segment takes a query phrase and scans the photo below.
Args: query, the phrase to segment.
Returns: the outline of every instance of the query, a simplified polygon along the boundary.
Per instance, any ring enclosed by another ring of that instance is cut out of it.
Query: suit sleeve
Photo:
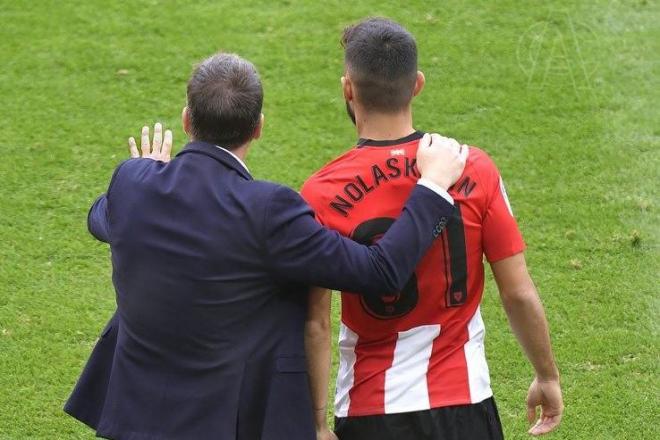
[[[285,187],[275,188],[265,210],[265,239],[268,264],[277,278],[343,291],[360,292],[366,295],[383,295],[401,290],[411,275],[417,263],[441,231],[453,211],[453,205],[430,189],[417,184],[399,218],[379,241],[371,246],[362,245],[342,236],[337,232],[324,228],[315,220],[313,211],[295,191]]]
[[[110,236],[108,216],[107,198],[106,194],[103,194],[97,198],[90,209],[88,213],[87,223],[90,234],[100,241],[106,243],[110,243]]]
[[[113,173],[107,192],[99,196],[92,205],[88,213],[87,222],[89,233],[98,240],[105,243],[110,243],[110,233],[109,216],[108,197],[121,168],[132,160],[130,159],[119,164]]]

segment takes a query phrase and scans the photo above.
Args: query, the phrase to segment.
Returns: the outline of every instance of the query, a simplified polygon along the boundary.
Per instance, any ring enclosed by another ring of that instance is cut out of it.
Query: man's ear
[[[252,139],[255,140],[259,139],[261,137],[265,118],[263,113],[261,113],[259,122],[258,123],[255,129],[253,134]]]
[[[413,96],[417,96],[422,90],[424,88],[425,82],[425,77],[423,73],[424,72],[418,71],[417,72],[416,80],[413,92]]]
[[[192,138],[191,126],[191,120],[190,111],[187,105],[182,110],[181,119],[184,132],[191,138]]]
[[[352,101],[354,96],[353,97],[352,83],[348,74],[345,74],[345,75],[341,77],[341,81],[343,93],[344,97],[346,101]]]

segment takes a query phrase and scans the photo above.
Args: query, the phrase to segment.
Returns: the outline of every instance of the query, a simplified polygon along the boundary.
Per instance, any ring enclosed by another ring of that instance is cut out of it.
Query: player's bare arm
[[[536,419],[537,407],[541,406],[541,414],[529,431],[531,435],[537,436],[553,431],[560,423],[564,407],[559,379],[559,372],[553,356],[546,317],[536,289],[528,272],[523,252],[490,264],[497,283],[503,305],[508,317],[512,329],[527,356],[534,368],[536,375],[529,389],[527,399],[527,414],[530,424]]]
[[[305,326],[305,345],[311,394],[316,426],[317,440],[337,440],[336,435],[328,428],[327,417],[328,388],[331,362],[331,324],[330,320],[331,306],[331,291],[324,288],[315,287],[310,289],[308,304],[308,314]]]

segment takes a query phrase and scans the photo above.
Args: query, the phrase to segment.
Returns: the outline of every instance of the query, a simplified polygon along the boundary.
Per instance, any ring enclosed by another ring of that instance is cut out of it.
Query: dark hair
[[[357,24],[346,28],[341,41],[345,51],[345,62],[350,78],[356,89],[357,100],[368,110],[390,113],[398,111],[408,105],[412,99],[417,73],[417,51],[415,39],[404,27],[390,20],[382,18],[368,18]]]
[[[195,69],[187,85],[187,103],[191,120],[191,133],[196,140],[208,142],[227,148],[236,147],[248,141],[259,123],[263,100],[263,90],[258,74],[253,64],[234,54],[219,53],[202,61]]]

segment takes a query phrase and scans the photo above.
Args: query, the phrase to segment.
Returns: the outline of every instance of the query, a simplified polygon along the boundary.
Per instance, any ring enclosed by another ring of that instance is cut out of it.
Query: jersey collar
[[[421,131],[416,131],[411,134],[401,138],[393,140],[375,140],[371,139],[359,138],[357,144],[357,148],[366,147],[384,147],[398,145],[410,142],[416,140],[421,139],[425,133]]]

